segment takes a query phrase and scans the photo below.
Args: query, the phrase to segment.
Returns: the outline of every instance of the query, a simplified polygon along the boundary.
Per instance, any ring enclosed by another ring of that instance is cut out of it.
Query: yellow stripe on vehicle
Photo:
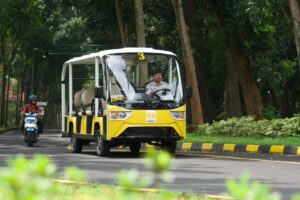
[[[250,152],[253,153],[258,152],[259,145],[247,145],[246,148],[246,152]]]
[[[192,144],[193,143],[183,143],[181,149],[184,150],[191,150]]]
[[[284,146],[280,145],[272,145],[270,149],[270,153],[278,153],[282,154],[284,150]]]
[[[224,144],[223,149],[223,151],[234,151],[235,145],[236,144]]]
[[[212,148],[213,144],[211,143],[203,143],[201,147],[202,150],[205,151],[210,151]]]
[[[300,147],[298,147],[297,150],[296,154],[299,155],[300,155]]]

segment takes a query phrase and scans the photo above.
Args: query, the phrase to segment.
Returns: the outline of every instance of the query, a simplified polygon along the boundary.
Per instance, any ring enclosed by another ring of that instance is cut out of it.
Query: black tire
[[[32,147],[33,145],[33,139],[32,134],[26,133],[25,134],[26,139],[25,139],[27,142],[27,147]]]
[[[28,141],[27,146],[29,147],[33,147],[33,142],[32,141]]]
[[[165,141],[167,142],[162,142],[161,147],[163,150],[167,151],[172,155],[174,155],[176,151],[177,141]]]
[[[131,153],[136,154],[138,154],[140,152],[141,146],[141,142],[136,142],[129,145],[129,146]]]
[[[83,148],[83,141],[81,139],[75,138],[72,134],[71,137],[71,149],[72,153],[81,153]]]
[[[96,149],[97,155],[100,157],[107,157],[109,155],[110,151],[110,145],[109,141],[107,141],[103,140],[102,135],[101,137],[100,132],[99,130],[101,129],[97,129],[95,133],[95,137]]]

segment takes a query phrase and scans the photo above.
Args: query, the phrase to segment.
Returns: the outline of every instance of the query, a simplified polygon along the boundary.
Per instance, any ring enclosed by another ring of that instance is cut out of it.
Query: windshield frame
[[[130,54],[137,54],[141,52],[129,52],[127,53],[119,53],[107,54],[103,56],[101,60],[103,68],[104,77],[105,83],[104,81],[105,87],[105,94],[107,103],[116,105],[116,102],[111,100],[111,90],[110,85],[111,81],[109,77],[110,77],[110,71],[112,71],[112,70],[108,65],[108,60],[109,56],[119,55]],[[177,86],[179,90],[179,101],[175,107],[174,108],[180,107],[180,106],[184,105],[185,101],[184,97],[183,84],[180,70],[180,66],[178,61],[177,56],[170,55],[161,53],[149,53],[147,52],[144,54],[149,55],[161,55],[166,56],[168,64],[168,66],[170,62],[173,67],[176,67],[176,75],[178,79],[178,86]],[[128,100],[124,101],[119,105],[123,108],[125,104],[136,102],[134,103],[142,103],[145,101],[139,100],[135,100],[131,102]],[[168,76],[168,83],[170,83],[169,80],[172,77]],[[172,69],[171,71],[166,71],[166,73],[172,73]],[[172,64],[173,60],[176,63]],[[127,106],[124,107],[128,108]]]

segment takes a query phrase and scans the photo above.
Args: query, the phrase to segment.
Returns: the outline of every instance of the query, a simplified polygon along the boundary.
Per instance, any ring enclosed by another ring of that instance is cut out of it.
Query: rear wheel
[[[171,154],[174,155],[176,151],[177,142],[176,140],[174,141],[168,141],[162,142],[161,146],[163,150],[167,151]]]
[[[101,135],[100,134],[100,129],[97,129],[95,133],[95,137],[96,149],[97,155],[101,157],[105,157],[109,155],[110,151],[110,145],[109,141],[105,141]]]
[[[71,137],[71,149],[72,153],[81,153],[83,148],[83,141],[81,139],[75,138],[72,134]]]
[[[138,154],[140,152],[141,146],[141,142],[136,142],[129,145],[129,146],[131,153]]]

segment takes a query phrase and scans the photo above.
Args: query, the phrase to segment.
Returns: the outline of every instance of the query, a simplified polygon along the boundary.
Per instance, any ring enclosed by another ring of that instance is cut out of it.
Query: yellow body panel
[[[100,134],[103,135],[103,117],[98,117],[94,116],[93,119],[92,125],[92,129],[90,130],[92,130],[92,134],[96,133],[95,132],[95,125],[98,124],[99,124],[100,128]]]
[[[153,111],[145,110],[130,110],[120,107],[116,106],[108,105],[107,128],[107,140],[111,140],[112,138],[117,137],[126,129],[130,127],[171,127],[175,129],[175,130],[181,137],[186,138],[186,120],[176,120],[171,116],[170,111],[186,111],[186,105],[174,109],[168,110],[151,110]],[[132,113],[128,119],[124,120],[110,120],[110,111],[132,111]],[[147,117],[155,118],[155,122],[147,122]]]
[[[86,131],[87,125],[87,116],[85,115],[83,115],[81,119],[81,122],[80,133],[85,134],[87,133],[87,129]]]
[[[108,105],[107,108],[107,133],[104,133],[103,117],[93,116],[92,122],[90,126],[91,126],[91,135],[93,135],[95,131],[95,126],[98,124],[100,127],[100,135],[106,134],[106,139],[111,141],[111,139],[119,136],[126,129],[130,127],[172,127],[182,138],[186,138],[186,120],[176,120],[171,116],[170,111],[186,111],[186,105],[174,109],[168,110],[128,110],[128,109],[116,106]],[[110,120],[110,111],[131,111],[132,113],[128,119],[124,120]],[[81,118],[80,127],[77,129],[80,130],[80,134],[87,134],[87,116],[83,115]],[[73,132],[76,133],[77,128],[76,117],[70,115],[67,119],[67,132],[69,132],[71,122],[73,125]],[[149,118],[154,119],[153,121],[146,120]]]
[[[69,133],[70,131],[70,125],[72,122],[73,126],[73,131],[76,131],[76,117],[74,117],[70,116],[72,117],[67,117],[67,128],[66,132]]]

